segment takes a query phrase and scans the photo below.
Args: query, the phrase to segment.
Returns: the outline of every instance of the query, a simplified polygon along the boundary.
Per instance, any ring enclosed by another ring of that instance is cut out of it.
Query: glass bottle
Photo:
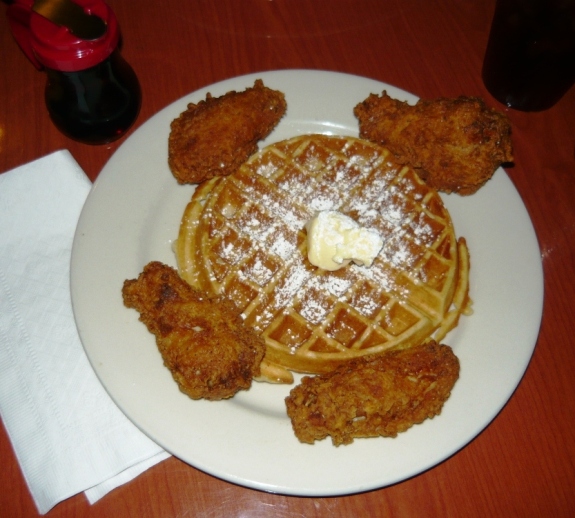
[[[550,108],[564,95],[575,82],[575,0],[497,0],[482,70],[482,78],[487,89],[497,100],[511,108],[526,111],[540,111]]]

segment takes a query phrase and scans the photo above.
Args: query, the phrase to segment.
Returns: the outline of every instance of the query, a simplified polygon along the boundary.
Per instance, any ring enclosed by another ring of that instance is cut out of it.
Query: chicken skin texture
[[[199,183],[217,176],[225,176],[234,172],[257,150],[258,142],[268,136],[286,112],[287,106],[283,93],[265,87],[259,78],[252,87],[242,92],[231,91],[220,97],[213,97],[208,93],[206,99],[196,104],[190,103],[185,111],[176,119],[172,121],[168,144],[168,164],[174,176],[180,184]]]
[[[332,372],[312,377],[307,376],[292,390],[286,400],[287,411],[297,438],[304,443],[312,443],[330,436],[334,445],[349,444],[356,438],[384,436],[393,437],[414,425],[439,414],[459,375],[459,361],[450,347],[431,341],[425,344],[404,350],[392,351],[382,355],[361,358],[347,362]]]
[[[127,280],[123,283],[122,293],[125,306],[136,309],[140,314],[140,319],[155,336],[157,344],[165,365],[171,372],[181,391],[194,399],[220,400],[231,397],[240,390],[250,388],[253,377],[260,375],[260,364],[265,352],[265,344],[262,338],[250,328],[245,326],[240,314],[233,302],[221,297],[210,297],[194,289],[179,276],[176,270],[160,262],[152,262],[147,264],[137,279]]]
[[[500,165],[513,161],[510,121],[506,115],[486,106],[482,99],[474,97],[442,98],[431,100],[419,100],[414,106],[392,98],[384,91],[381,96],[372,94],[354,108],[354,113],[359,120],[360,136],[388,148],[396,157],[400,163],[410,165],[428,185],[440,191],[465,195],[473,194],[489,180]]]

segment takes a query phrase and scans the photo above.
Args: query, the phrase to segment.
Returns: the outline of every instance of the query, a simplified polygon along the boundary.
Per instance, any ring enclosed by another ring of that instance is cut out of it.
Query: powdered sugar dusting
[[[354,299],[354,305],[359,312],[367,316],[371,316],[379,307],[377,300],[375,300],[371,294],[365,293],[359,293]]]
[[[299,302],[298,313],[304,318],[314,325],[321,323],[325,318],[332,306],[333,305],[328,304],[326,300],[319,298],[318,292],[310,291],[309,286],[305,285],[298,294]]]
[[[279,308],[288,305],[292,300],[305,281],[310,277],[310,271],[304,266],[303,259],[299,254],[296,254],[293,260],[286,269],[287,277],[281,282],[276,285],[274,292],[274,305]]]
[[[236,286],[237,297],[244,297],[244,313],[247,323],[272,339],[283,343],[287,355],[292,346],[294,356],[310,347],[315,351],[355,347],[363,334],[380,337],[388,344],[395,343],[390,328],[403,329],[408,324],[399,313],[388,310],[399,303],[421,323],[434,311],[433,307],[418,308],[413,306],[419,296],[412,290],[427,289],[425,275],[451,266],[445,248],[451,244],[443,235],[452,231],[448,218],[443,216],[442,205],[412,171],[391,162],[388,153],[364,141],[314,136],[301,136],[278,144],[258,155],[236,174],[223,181],[232,184],[214,210],[223,212],[223,216],[214,214],[214,223],[210,223],[210,242],[219,262],[217,276],[226,275],[223,286]],[[383,245],[370,267],[352,264],[333,272],[314,267],[308,260],[307,222],[319,211],[336,211],[351,218],[362,228],[371,230],[383,239]],[[423,304],[441,304],[441,293],[435,287],[436,291]],[[245,306],[245,298],[258,294]]]
[[[271,233],[270,237],[272,241],[270,248],[270,252],[280,257],[284,261],[288,259],[294,252],[296,248],[296,243],[291,241],[285,237],[285,233],[280,229],[276,229],[276,231]]]
[[[310,288],[324,292],[324,291],[336,297],[340,297],[348,291],[352,284],[352,279],[348,276],[343,277],[333,273],[324,272],[324,275],[312,277],[306,288]]]

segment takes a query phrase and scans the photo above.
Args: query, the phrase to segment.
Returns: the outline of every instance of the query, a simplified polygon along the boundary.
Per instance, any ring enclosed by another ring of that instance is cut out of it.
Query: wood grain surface
[[[377,516],[400,517],[443,516],[567,517],[575,514],[575,315],[575,89],[571,89],[555,107],[537,114],[507,110],[513,126],[515,165],[506,169],[529,211],[538,237],[545,278],[544,314],[536,350],[524,377],[508,404],[487,428],[467,446],[433,469],[396,485],[361,494],[329,498],[300,498],[269,494],[240,487],[205,474],[175,458],[167,459],[90,507],[82,494],[71,498],[50,510],[49,517],[87,516],[92,517],[346,517]],[[144,102],[133,130],[175,99],[211,83],[242,74],[277,69],[317,69],[344,72],[380,80],[423,97],[470,95],[483,97],[489,105],[506,110],[489,95],[481,81],[481,67],[495,0],[460,1],[456,0],[227,0],[151,1],[108,0],[122,26],[124,57],[131,63],[141,82]],[[4,15],[0,17],[0,173],[59,149],[67,148],[92,180],[125,138],[109,145],[89,146],[66,139],[51,124],[43,99],[45,76],[29,63],[12,38]],[[4,429],[0,426],[0,516],[10,517],[38,515]]]

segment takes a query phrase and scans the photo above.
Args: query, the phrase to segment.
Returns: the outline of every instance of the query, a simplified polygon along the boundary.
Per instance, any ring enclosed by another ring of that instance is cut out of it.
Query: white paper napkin
[[[130,480],[169,455],[137,429],[114,404],[98,380],[83,350],[75,325],[71,306],[69,282],[70,257],[74,233],[81,210],[92,184],[67,150],[60,151],[0,175],[0,413],[27,483],[39,512],[44,514],[59,502],[83,490],[91,504],[116,487]]]

